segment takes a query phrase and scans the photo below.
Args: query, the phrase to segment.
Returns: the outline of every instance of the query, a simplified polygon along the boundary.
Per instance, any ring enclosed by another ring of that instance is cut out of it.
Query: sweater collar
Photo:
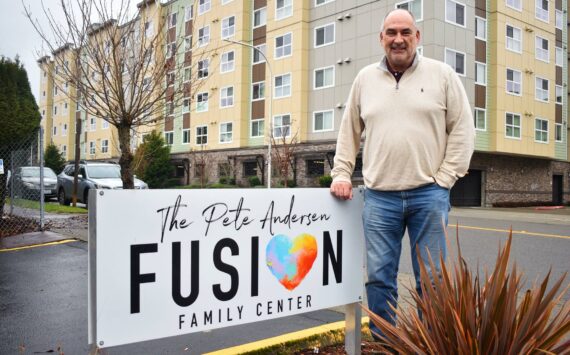
[[[378,66],[379,69],[384,71],[388,73],[391,73],[389,69],[388,70],[388,65],[386,56],[384,55],[381,60]],[[412,65],[405,71],[412,71],[418,66],[421,59],[421,57],[417,52],[412,63]]]

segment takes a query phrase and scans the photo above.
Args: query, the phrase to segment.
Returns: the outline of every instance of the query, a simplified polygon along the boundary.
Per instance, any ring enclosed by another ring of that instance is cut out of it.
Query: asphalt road
[[[83,354],[88,352],[87,337],[87,244],[83,241],[0,253],[0,354],[17,354],[20,347],[25,347],[26,353],[41,353],[56,351],[59,346],[67,354]],[[538,219],[514,217],[497,212],[492,218],[473,217],[468,213],[450,219],[449,235],[451,240],[451,249],[455,250],[455,223],[460,223],[459,236],[464,257],[471,266],[482,269],[494,264],[499,244],[504,242],[511,224],[514,232],[512,259],[525,274],[529,283],[545,276],[551,266],[554,280],[570,269],[570,223],[560,222],[542,222]],[[205,333],[199,333],[107,349],[105,354],[198,354],[241,344],[293,331],[343,319],[343,315],[332,311],[320,311],[297,316],[216,330]],[[408,243],[406,241],[402,256],[400,271],[409,278],[412,273]]]

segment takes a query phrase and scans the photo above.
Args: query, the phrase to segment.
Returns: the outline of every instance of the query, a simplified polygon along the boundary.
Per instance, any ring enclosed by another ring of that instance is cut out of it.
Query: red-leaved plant
[[[420,256],[422,297],[414,289],[410,290],[413,299],[422,314],[421,319],[413,307],[395,310],[397,319],[395,326],[363,307],[369,313],[371,321],[383,332],[382,342],[385,347],[401,354],[488,354],[507,355],[534,354],[570,354],[570,301],[560,304],[563,297],[568,291],[568,287],[561,289],[566,273],[547,291],[550,271],[542,282],[521,294],[523,286],[522,275],[517,268],[515,263],[509,271],[509,260],[512,238],[512,230],[504,247],[500,249],[493,271],[489,277],[485,271],[485,279],[481,280],[478,272],[474,275],[463,258],[457,237],[458,251],[457,259],[448,270],[441,258],[442,272],[440,277],[431,278]],[[432,270],[436,270],[431,256],[427,258]]]

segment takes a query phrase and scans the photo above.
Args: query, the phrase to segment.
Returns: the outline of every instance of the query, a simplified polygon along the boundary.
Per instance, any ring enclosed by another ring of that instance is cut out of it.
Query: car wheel
[[[58,201],[60,205],[65,205],[63,206],[69,205],[70,201],[70,200],[66,198],[65,193],[63,188],[60,188],[59,192],[58,190]]]
[[[88,189],[86,190],[85,190],[84,194],[83,201],[86,206],[87,209],[88,207],[88,201],[89,189]]]

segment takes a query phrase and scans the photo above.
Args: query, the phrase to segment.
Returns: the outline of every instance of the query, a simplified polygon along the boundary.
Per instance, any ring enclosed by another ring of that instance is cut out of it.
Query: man
[[[474,147],[474,127],[471,111],[465,91],[457,75],[452,68],[440,62],[415,54],[420,37],[413,15],[406,10],[396,9],[386,15],[380,37],[385,54],[380,63],[367,66],[359,72],[353,84],[340,127],[332,176],[331,194],[341,199],[352,199],[351,177],[363,132],[365,139],[362,155],[364,183],[366,187],[363,220],[367,251],[367,264],[368,280],[366,286],[369,308],[384,319],[394,322],[394,315],[388,304],[397,305],[397,275],[401,250],[401,243],[406,227],[410,238],[412,260],[417,290],[421,291],[416,246],[427,265],[429,251],[438,269],[430,272],[440,272],[439,256],[446,253],[444,228],[448,225],[449,191],[458,178],[466,174]],[[373,324],[370,329],[379,335],[379,331]]]

